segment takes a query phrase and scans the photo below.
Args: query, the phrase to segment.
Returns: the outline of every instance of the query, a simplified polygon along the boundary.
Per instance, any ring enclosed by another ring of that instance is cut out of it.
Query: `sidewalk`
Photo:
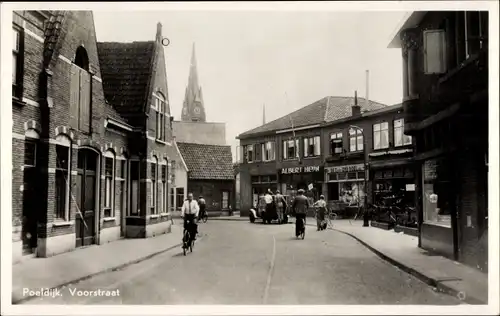
[[[458,297],[469,304],[488,304],[488,275],[476,269],[438,255],[433,255],[418,247],[418,238],[416,237],[372,227],[362,227],[364,221],[334,220],[334,229],[351,236],[374,252],[379,256],[404,271],[413,275],[439,290]]]
[[[12,276],[13,283],[12,292],[12,304],[25,300],[23,296],[23,288],[35,289],[46,288],[56,288],[78,282],[96,275],[106,272],[119,269],[131,264],[137,263],[174,248],[181,246],[182,230],[180,226],[172,225],[172,232],[156,237],[140,239],[123,239],[103,245],[95,245],[47,258],[33,258],[13,265]]]

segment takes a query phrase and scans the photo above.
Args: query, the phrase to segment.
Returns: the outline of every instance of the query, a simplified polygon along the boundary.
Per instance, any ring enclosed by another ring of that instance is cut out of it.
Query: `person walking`
[[[296,221],[295,228],[295,232],[297,238],[302,231],[306,227],[304,227],[306,215],[308,210],[310,206],[309,200],[307,198],[304,194],[305,190],[299,188],[298,193],[293,202],[292,209],[293,214],[295,214]]]
[[[278,217],[279,223],[281,224],[285,222],[283,217],[287,215],[283,214],[287,207],[287,203],[283,195],[282,196],[279,190],[277,190],[276,193],[275,198],[276,206]]]
[[[327,209],[327,206],[324,195],[321,195],[319,200],[314,203],[313,206],[315,208],[317,223],[317,230],[319,231],[325,229],[325,224],[324,226],[325,221],[325,217]]]

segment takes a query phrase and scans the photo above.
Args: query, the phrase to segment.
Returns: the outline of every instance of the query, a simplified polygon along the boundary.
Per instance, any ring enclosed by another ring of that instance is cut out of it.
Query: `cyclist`
[[[297,238],[305,227],[304,228],[303,225],[305,221],[307,210],[308,210],[310,206],[309,201],[306,196],[304,196],[305,191],[303,189],[299,189],[298,194],[293,201],[292,210],[295,215],[296,220],[295,231],[296,236]]]
[[[323,230],[325,227],[324,223],[325,219],[325,215],[327,210],[327,206],[324,195],[321,195],[319,200],[314,203],[313,206],[316,210],[317,228],[318,231]]]
[[[204,198],[200,194],[198,201],[197,200],[199,207],[199,212],[198,221],[202,219],[205,214],[206,204],[206,202]]]
[[[199,211],[199,206],[196,200],[193,200],[193,193],[188,193],[188,199],[184,201],[181,211],[181,216],[184,220],[184,229],[190,230],[192,240],[196,240],[196,234],[198,233],[197,226],[195,219],[198,217]]]

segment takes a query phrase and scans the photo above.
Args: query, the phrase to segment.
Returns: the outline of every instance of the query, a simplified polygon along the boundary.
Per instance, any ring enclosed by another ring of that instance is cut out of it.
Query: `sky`
[[[402,59],[400,50],[386,47],[406,12],[399,11],[381,12],[358,12],[310,11],[306,12],[280,11],[94,11],[95,26],[98,41],[116,41],[125,42],[151,40],[155,38],[157,21],[163,24],[163,36],[170,40],[170,44],[165,50],[170,109],[176,121],[180,118],[185,89],[187,84],[192,46],[195,42],[199,81],[203,91],[207,121],[225,122],[227,144],[233,146],[233,158],[236,152],[237,135],[262,124],[263,105],[265,105],[267,122],[271,121],[327,96],[353,96],[356,89],[361,97],[366,97],[366,70],[370,71],[369,90],[369,99],[386,104],[400,103],[402,96]]]

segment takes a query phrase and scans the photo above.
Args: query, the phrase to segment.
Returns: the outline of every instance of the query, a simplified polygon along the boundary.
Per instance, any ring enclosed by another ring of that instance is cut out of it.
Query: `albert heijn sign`
[[[323,172],[323,167],[321,166],[314,165],[312,166],[305,166],[295,167],[281,168],[280,171],[281,174],[297,174],[312,173],[316,173]]]

